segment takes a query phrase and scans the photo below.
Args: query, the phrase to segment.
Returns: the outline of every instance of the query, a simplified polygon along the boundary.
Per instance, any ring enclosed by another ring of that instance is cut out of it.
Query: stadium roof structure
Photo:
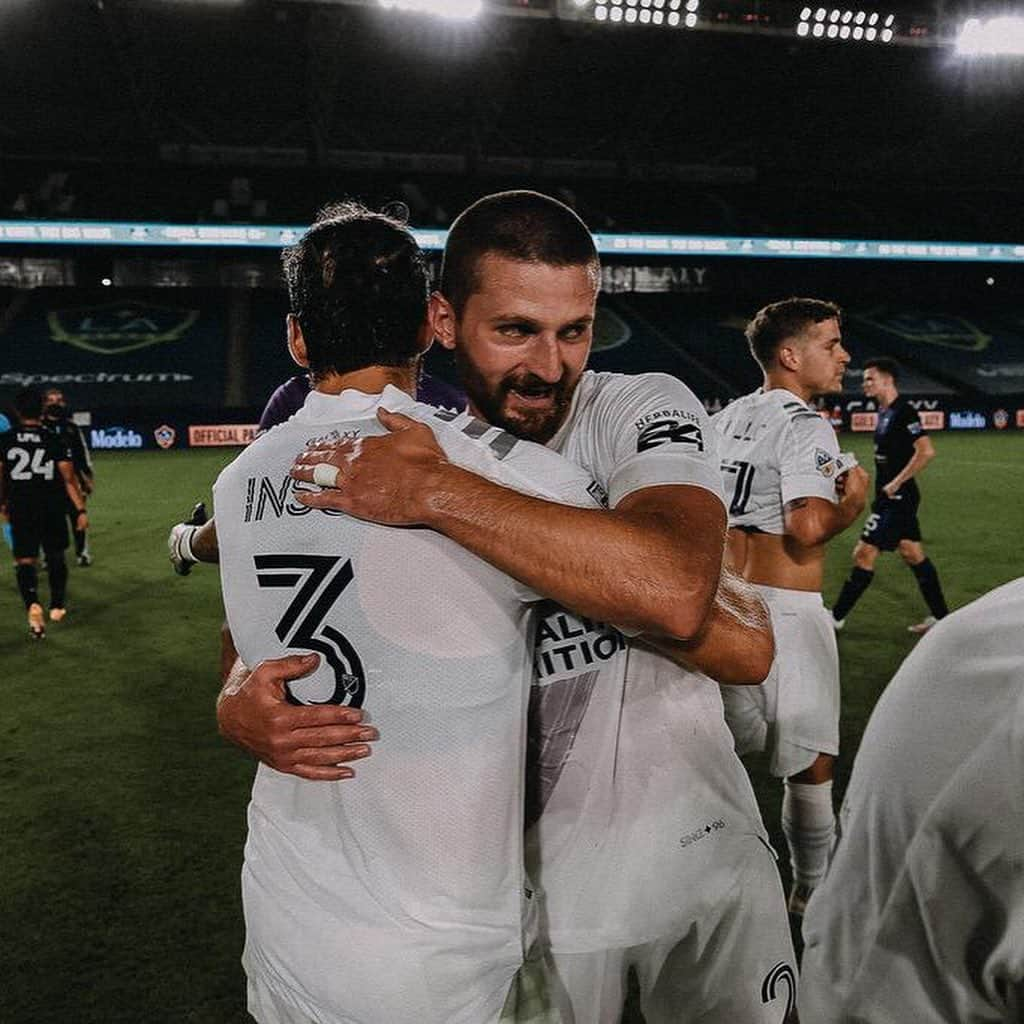
[[[958,64],[949,46],[850,46],[838,40],[799,40],[794,27],[805,5],[767,0],[700,0],[698,31],[667,33],[649,26],[601,25],[569,18],[577,0],[491,0],[478,20],[453,22],[376,6],[365,0],[26,0],[0,8],[5,55],[0,78],[6,100],[0,116],[0,170],[8,178],[25,162],[80,168],[128,167],[142,183],[157,168],[176,176],[186,191],[198,168],[261,168],[323,199],[321,172],[345,178],[383,173],[567,186],[592,182],[673,205],[706,192],[767,189],[825,207],[845,191],[868,190],[897,212],[908,202],[938,221],[967,203],[991,223],[954,228],[958,235],[1011,242],[1024,236],[1019,196],[1024,193],[1024,106],[1017,101],[1022,73],[1014,67]],[[922,43],[948,40],[952,4],[896,1],[877,10],[897,10],[902,32],[920,26]],[[758,226],[765,232],[798,233],[805,226],[770,222]],[[845,223],[829,228],[857,238],[856,203]],[[619,223],[623,229],[655,229],[656,208],[640,223]],[[733,224],[736,235],[753,230],[750,224]]]

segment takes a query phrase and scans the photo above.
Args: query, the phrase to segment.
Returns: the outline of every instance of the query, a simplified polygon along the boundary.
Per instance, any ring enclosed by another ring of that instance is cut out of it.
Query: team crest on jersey
[[[835,472],[835,463],[832,454],[821,448],[815,448],[815,462],[817,470],[827,479],[832,477]]]
[[[52,340],[103,355],[114,355],[180,339],[199,319],[199,311],[160,306],[128,300],[93,306],[49,311],[46,316]]]
[[[159,427],[154,430],[154,437],[157,444],[160,448],[166,450],[174,445],[176,438],[176,432],[174,428],[166,424]]]

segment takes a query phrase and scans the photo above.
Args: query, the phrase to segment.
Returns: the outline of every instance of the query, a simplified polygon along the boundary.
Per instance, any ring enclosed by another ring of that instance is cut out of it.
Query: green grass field
[[[12,573],[0,588],[0,658],[3,694],[0,806],[0,1019],[16,1023],[232,1024],[245,1021],[243,975],[238,962],[243,935],[238,885],[252,763],[217,736],[214,718],[220,602],[216,572],[197,570],[188,580],[173,576],[165,554],[166,531],[203,495],[232,450],[97,456],[98,490],[90,506],[94,567],[71,570],[68,617],[40,643],[30,642]],[[1021,536],[1020,468],[1024,463],[1024,437],[985,434],[937,436],[938,458],[924,476],[923,524],[927,549],[939,569],[951,607],[959,606],[1023,571],[1015,539]],[[876,580],[840,637],[844,698],[843,750],[837,792],[840,797],[867,715],[885,684],[915,641],[904,627],[926,614],[911,575],[893,555],[880,560]],[[781,788],[752,765],[767,824],[781,848],[777,822]],[[825,597],[834,597],[847,569],[854,529],[830,550]],[[869,463],[869,438],[854,435],[843,441]]]

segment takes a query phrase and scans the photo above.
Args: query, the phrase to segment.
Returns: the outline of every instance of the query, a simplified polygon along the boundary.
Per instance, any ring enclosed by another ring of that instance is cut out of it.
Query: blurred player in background
[[[81,494],[86,500],[94,488],[94,472],[91,457],[82,430],[72,419],[65,396],[60,388],[49,388],[44,393],[43,424],[71,454],[73,468]],[[78,566],[86,567],[92,564],[92,557],[88,547],[86,528],[78,521],[74,505],[69,501],[66,512],[71,526]]]
[[[762,688],[723,687],[726,716],[741,754],[771,747],[771,774],[784,779],[782,826],[789,848],[794,881],[788,909],[798,915],[823,874],[835,831],[832,795],[834,759],[838,751],[840,702],[838,654],[833,630],[821,597],[826,542],[849,526],[864,509],[868,477],[851,456],[841,454],[833,427],[807,404],[815,394],[840,391],[849,356],[841,342],[841,309],[828,301],[795,298],[765,306],[745,328],[750,350],[764,373],[764,387],[731,403],[712,419],[718,431],[729,512],[729,555],[733,566],[760,591],[771,612],[776,642],[776,664]]]
[[[934,628],[903,664],[875,706],[861,741],[840,814],[840,838],[824,879],[811,898],[802,926],[805,943],[799,1001],[801,1018],[814,1024],[914,1022],[920,1024],[963,1022],[1002,1024],[1024,1021],[1024,713],[1024,578],[1008,583],[953,614]]]
[[[874,565],[880,552],[897,550],[914,575],[930,613],[922,622],[907,627],[910,632],[922,634],[949,613],[937,571],[923,549],[917,514],[920,498],[916,477],[935,456],[934,446],[925,431],[918,413],[898,392],[899,366],[894,360],[882,357],[866,360],[861,387],[865,396],[878,403],[877,422],[874,435],[875,455],[875,501],[853,553],[854,566],[832,609],[833,624],[837,630],[843,628],[847,616],[874,578]]]
[[[4,520],[0,529],[4,542],[8,547],[12,547],[13,543],[10,524],[7,520]],[[0,411],[0,436],[10,430],[12,425],[10,419],[4,412]]]
[[[17,584],[27,611],[30,636],[40,640],[45,634],[44,612],[38,596],[38,555],[41,547],[46,558],[50,593],[49,620],[59,623],[65,616],[66,585],[68,572],[64,553],[69,543],[65,509],[69,501],[75,510],[77,523],[85,528],[87,521],[84,500],[75,476],[70,451],[42,425],[43,395],[37,388],[26,388],[13,400],[19,424],[0,436],[0,511],[10,523]]]

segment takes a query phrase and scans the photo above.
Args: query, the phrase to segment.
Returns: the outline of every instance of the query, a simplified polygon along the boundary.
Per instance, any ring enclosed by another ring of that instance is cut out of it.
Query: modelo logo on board
[[[90,432],[90,447],[94,449],[141,449],[143,445],[142,435],[125,427],[115,426],[117,427],[93,428]]]
[[[955,411],[949,413],[949,425],[950,429],[985,429],[987,426],[987,421],[985,415],[979,412],[971,411]]]

